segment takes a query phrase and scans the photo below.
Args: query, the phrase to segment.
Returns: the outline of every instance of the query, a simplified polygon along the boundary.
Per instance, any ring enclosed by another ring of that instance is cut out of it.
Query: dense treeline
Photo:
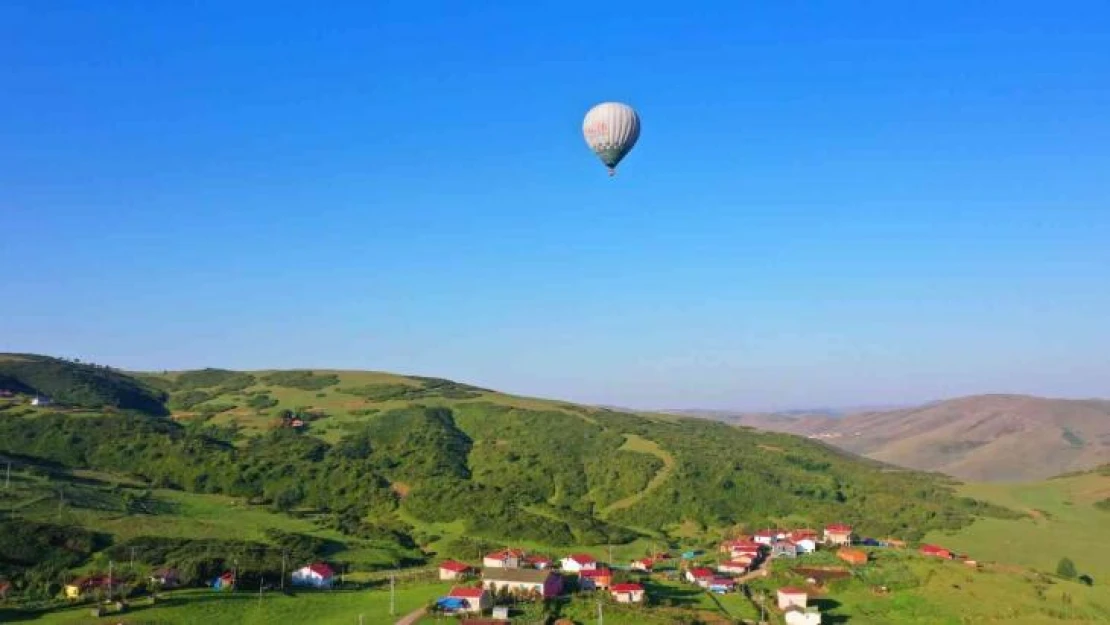
[[[90,409],[111,408],[140,411],[152,415],[169,414],[164,404],[166,398],[165,392],[130,376],[105,366],[67,361],[44,356],[19,354],[0,354],[0,389],[44,395],[60,404]]]
[[[44,599],[57,593],[62,577],[66,571],[87,561],[92,554],[110,544],[110,537],[104,534],[91,532],[79,527],[32,522],[21,519],[0,519],[0,579],[13,580],[18,591],[26,592],[29,598]]]

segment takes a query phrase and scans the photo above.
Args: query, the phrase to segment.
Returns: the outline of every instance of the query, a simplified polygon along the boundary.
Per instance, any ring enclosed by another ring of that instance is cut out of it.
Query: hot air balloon
[[[635,110],[627,104],[616,102],[603,102],[593,107],[586,113],[583,123],[583,132],[587,145],[607,167],[610,176],[614,176],[616,167],[627,155],[637,142],[640,132],[640,119]]]

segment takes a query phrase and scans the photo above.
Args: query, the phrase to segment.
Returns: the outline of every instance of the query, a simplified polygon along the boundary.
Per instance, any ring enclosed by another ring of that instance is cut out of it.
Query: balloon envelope
[[[587,145],[610,170],[610,176],[614,173],[615,168],[627,155],[637,142],[640,132],[640,119],[635,110],[627,104],[616,102],[604,102],[593,107],[586,113],[583,123],[583,132]]]

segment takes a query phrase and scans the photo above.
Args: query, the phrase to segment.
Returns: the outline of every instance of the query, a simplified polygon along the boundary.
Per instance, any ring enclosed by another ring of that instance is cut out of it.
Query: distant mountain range
[[[677,410],[668,412],[718,420],[765,430],[804,435],[870,458],[915,469],[942,472],[968,481],[1014,481],[1044,479],[1061,473],[1089,469],[1110,461],[1110,400],[1075,400],[996,394],[965,397],[896,409],[847,411],[819,410],[758,413],[705,410]]]

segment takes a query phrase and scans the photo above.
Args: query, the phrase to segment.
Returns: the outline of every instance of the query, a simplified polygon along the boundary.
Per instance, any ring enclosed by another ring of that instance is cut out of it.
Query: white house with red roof
[[[650,558],[642,558],[644,559],[634,560],[630,565],[630,570],[632,570],[651,573],[653,569],[654,561]]]
[[[596,559],[587,554],[572,554],[562,559],[561,564],[561,569],[565,572],[579,573],[583,571],[598,569]]]
[[[306,586],[320,588],[327,588],[332,586],[334,579],[334,571],[325,563],[321,562],[317,562],[293,571],[291,575],[291,581],[294,586]]]
[[[464,563],[452,560],[443,561],[439,566],[439,580],[455,580],[463,578],[468,574],[474,572],[472,567]]]
[[[797,547],[799,553],[811,553],[817,550],[818,534],[815,530],[797,530],[792,532],[789,538]]]
[[[459,612],[465,612],[480,613],[493,607],[493,598],[490,592],[486,588],[480,587],[473,587],[455,586],[451,590],[447,597],[451,599],[460,600],[461,606],[456,610]]]
[[[717,571],[720,573],[739,575],[746,573],[749,568],[750,562],[745,562],[736,560],[732,560],[718,564]]]
[[[777,538],[777,532],[770,530],[763,530],[756,532],[753,536],[753,542],[763,545],[771,545]]]
[[[643,603],[645,590],[640,584],[634,583],[622,583],[613,585],[610,590],[612,597],[619,603]]]
[[[824,527],[824,542],[834,545],[850,545],[853,531],[852,526],[844,524],[833,524]]]
[[[778,607],[782,610],[786,610],[793,606],[799,607],[804,610],[807,604],[808,593],[803,589],[795,587],[781,587],[777,592]]]
[[[504,549],[502,550],[493,552],[484,556],[483,561],[483,566],[489,568],[520,568],[521,562],[524,556],[523,551],[518,549]]]
[[[685,577],[688,582],[696,583],[700,585],[707,585],[714,577],[714,572],[708,568],[699,567],[697,568],[688,569],[685,573]]]

